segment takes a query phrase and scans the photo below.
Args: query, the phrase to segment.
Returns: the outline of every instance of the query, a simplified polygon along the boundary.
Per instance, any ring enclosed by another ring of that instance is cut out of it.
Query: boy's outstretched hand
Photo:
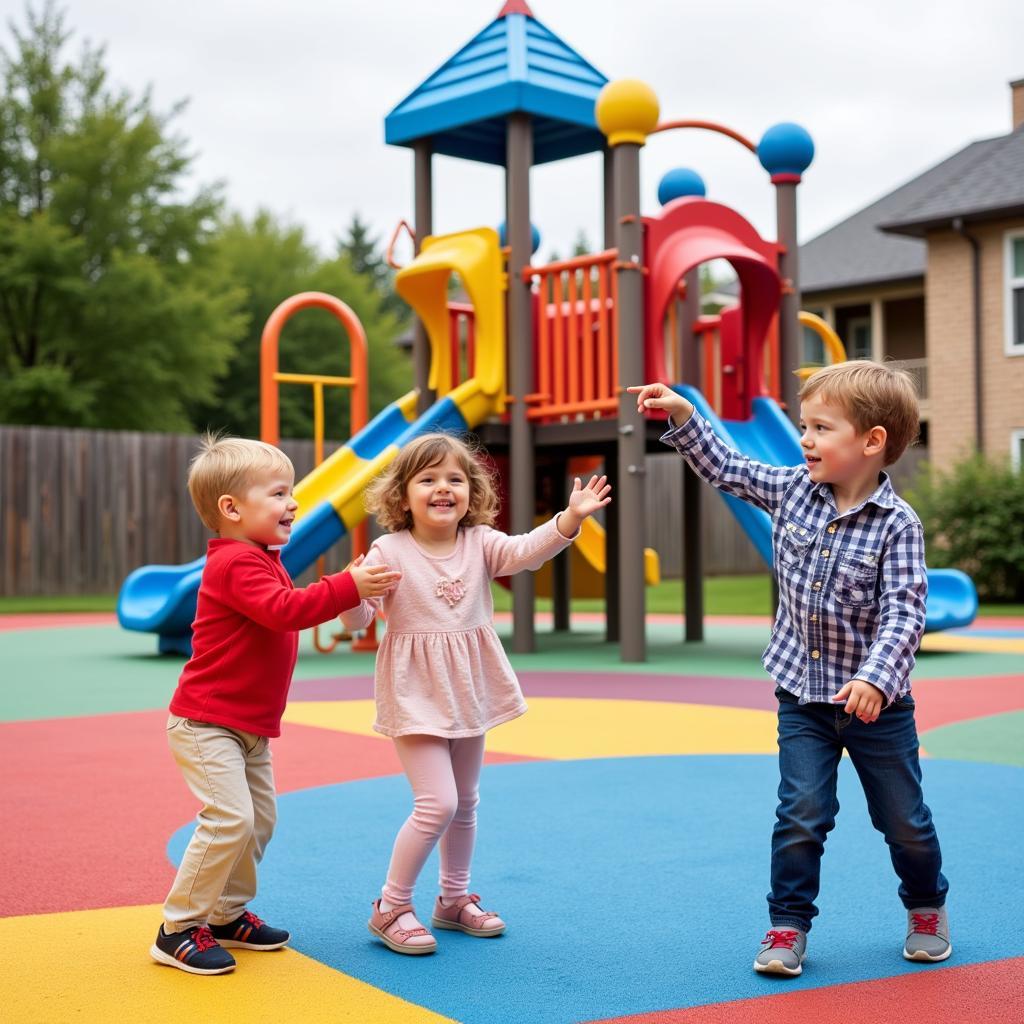
[[[575,478],[573,490],[570,496],[567,509],[559,514],[557,526],[564,537],[572,537],[578,530],[583,520],[611,502],[611,487],[607,482],[607,476],[598,477],[594,475],[587,485],[583,486],[580,478]]]
[[[393,571],[386,565],[362,566],[365,557],[361,555],[350,564],[347,570],[351,574],[359,595],[360,599],[376,598],[384,596],[391,591],[401,578],[402,574],[398,571]]]
[[[846,714],[854,715],[867,724],[873,722],[879,717],[884,701],[883,694],[873,685],[863,680],[855,679],[847,683],[831,700],[836,703],[847,701],[844,710]]]
[[[651,409],[664,409],[677,425],[681,425],[687,421],[694,410],[694,406],[689,401],[662,383],[653,383],[644,385],[627,387],[627,391],[637,395],[637,410],[642,413]]]

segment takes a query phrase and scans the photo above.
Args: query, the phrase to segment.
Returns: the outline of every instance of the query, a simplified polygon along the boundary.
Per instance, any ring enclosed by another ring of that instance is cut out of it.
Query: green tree
[[[958,568],[972,577],[982,600],[1012,602],[1024,600],[1024,500],[1024,471],[1014,471],[1005,459],[991,460],[976,454],[957,463],[944,472],[924,464],[907,498],[921,518],[926,535],[929,566]]]
[[[183,196],[190,162],[183,140],[171,134],[168,126],[180,107],[165,115],[153,111],[148,93],[137,99],[108,87],[102,51],[85,46],[76,62],[63,57],[70,37],[62,13],[49,1],[39,10],[28,9],[24,31],[12,24],[13,47],[0,50],[0,360],[0,420],[10,422],[169,430],[189,429],[188,403],[210,400],[245,324],[238,308],[244,296],[231,286],[211,242],[221,201],[215,189],[201,188],[191,200]]]
[[[701,295],[701,311],[708,315],[714,315],[720,313],[725,306],[734,304],[728,301],[724,306],[721,302],[713,301],[711,297],[721,294],[727,294],[725,290],[735,278],[734,273],[730,275],[730,268],[721,261],[713,261],[699,265],[699,271],[700,291]]]
[[[339,255],[348,257],[352,267],[356,272],[367,276],[377,283],[383,285],[387,279],[389,269],[379,249],[379,239],[371,237],[370,226],[362,221],[358,212],[355,212],[345,234],[338,242],[337,248]]]
[[[586,233],[583,229],[579,229],[573,245],[572,256],[576,257],[588,255],[594,252],[590,242]]]
[[[246,291],[249,331],[239,345],[217,399],[194,409],[198,426],[224,427],[233,433],[249,436],[259,435],[259,354],[263,326],[279,302],[302,291],[321,291],[341,299],[353,309],[363,325],[368,341],[371,415],[409,390],[412,376],[409,358],[394,345],[402,327],[395,317],[380,308],[380,294],[368,276],[357,272],[347,256],[323,261],[301,227],[281,223],[268,211],[259,211],[250,222],[236,214],[225,223],[216,243],[235,283]],[[298,312],[286,325],[279,342],[279,363],[281,372],[347,375],[350,369],[348,340],[344,329],[330,313],[315,308]],[[313,428],[312,392],[308,387],[282,383],[280,405],[282,437],[312,437]],[[325,392],[325,432],[327,437],[342,440],[349,436],[348,395],[332,388]]]
[[[404,324],[410,320],[410,310],[394,289],[394,272],[389,266],[381,249],[380,239],[371,236],[369,225],[362,221],[358,212],[355,212],[345,234],[337,243],[337,252],[340,257],[346,258],[355,272],[366,277],[378,295],[382,309],[395,317]]]

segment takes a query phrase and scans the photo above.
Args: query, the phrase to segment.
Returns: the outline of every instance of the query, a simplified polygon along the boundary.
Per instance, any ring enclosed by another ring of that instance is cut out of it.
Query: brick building
[[[1009,457],[1017,467],[1024,467],[1024,81],[1011,82],[1012,128],[1009,134],[972,144],[800,247],[802,308],[818,313],[837,330],[852,358],[867,357],[899,363],[916,375],[922,392],[922,435],[931,463],[942,468],[976,449],[992,457]],[[816,335],[805,338],[807,361],[821,361]]]

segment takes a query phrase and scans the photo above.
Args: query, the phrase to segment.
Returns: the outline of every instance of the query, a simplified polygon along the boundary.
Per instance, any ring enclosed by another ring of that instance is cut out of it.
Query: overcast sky
[[[818,152],[800,190],[800,236],[805,241],[973,140],[1004,134],[1011,128],[1008,80],[1024,77],[1024,3],[1019,0],[934,0],[927,5],[901,0],[790,0],[786,3],[745,0],[693,3],[644,0],[530,0],[535,15],[608,77],[641,77],[657,91],[663,118],[720,120],[756,140],[771,124],[792,119],[810,130]],[[502,0],[173,0],[76,0],[65,7],[76,53],[83,39],[104,45],[112,81],[136,93],[151,86],[157,110],[189,100],[175,124],[195,151],[195,181],[223,181],[229,205],[249,215],[262,206],[304,226],[326,252],[357,210],[384,237],[401,217],[412,219],[412,151],[383,144],[384,115],[497,15]],[[774,236],[774,193],[756,159],[732,141],[700,132],[676,132],[656,137],[642,153],[644,212],[655,211],[658,180],[672,166],[691,166],[704,176],[710,197],[733,205],[768,236]],[[590,156],[534,169],[531,176],[534,219],[543,234],[541,253],[567,252],[580,228],[597,244],[601,233],[600,157]],[[495,224],[503,218],[503,174],[494,167],[435,157],[435,231]],[[10,49],[9,21],[24,25],[23,3],[1,0],[3,47]]]

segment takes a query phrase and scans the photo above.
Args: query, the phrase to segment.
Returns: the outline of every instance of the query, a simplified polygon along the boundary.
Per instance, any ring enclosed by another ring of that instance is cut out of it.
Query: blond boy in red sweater
[[[289,932],[268,925],[246,908],[256,893],[256,870],[276,823],[276,799],[268,740],[278,735],[297,654],[298,630],[325,622],[369,598],[385,595],[401,576],[384,565],[364,568],[359,565],[296,590],[277,550],[288,542],[298,505],[293,496],[294,470],[289,458],[270,444],[244,439],[206,437],[191,467],[187,486],[199,516],[218,536],[209,541],[193,626],[193,654],[184,669],[170,704],[168,743],[188,785],[203,806],[164,907],[164,919],[150,954],[156,961],[195,974],[221,974],[233,970],[236,962],[225,946],[269,951],[287,944]]]

